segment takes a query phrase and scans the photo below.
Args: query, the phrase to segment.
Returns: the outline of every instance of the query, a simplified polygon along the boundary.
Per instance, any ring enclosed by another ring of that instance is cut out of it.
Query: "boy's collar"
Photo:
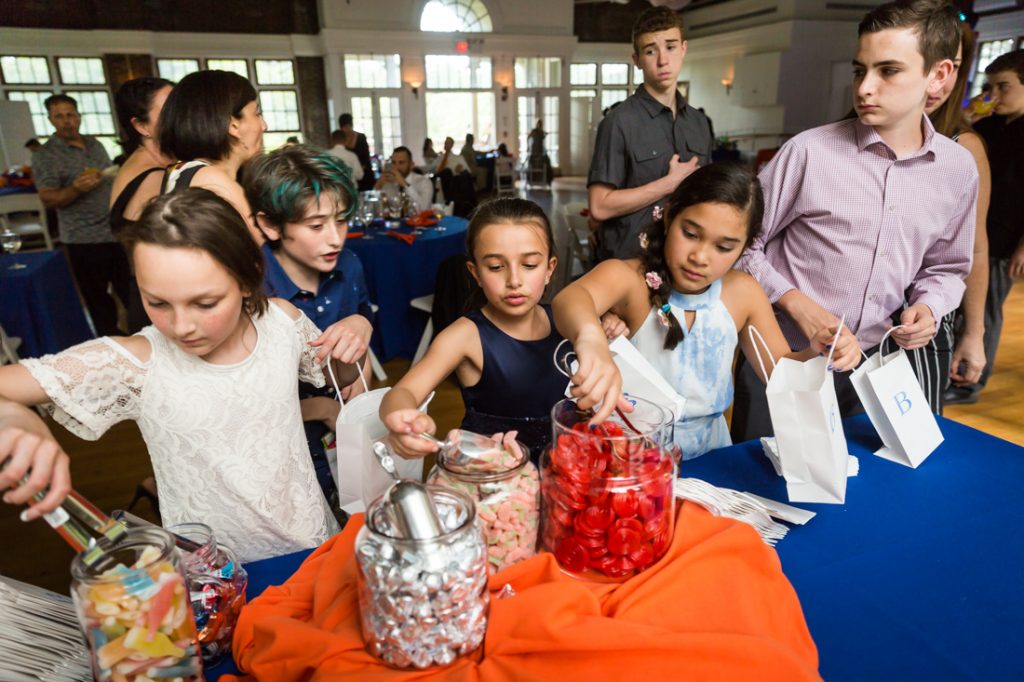
[[[267,278],[275,296],[290,301],[298,294],[304,290],[297,286],[285,270],[268,244],[264,243],[261,247],[265,256]],[[343,249],[340,253],[333,270],[325,273],[321,271],[319,280],[321,284],[327,279],[331,279],[334,275],[343,276],[341,269]]]
[[[854,119],[854,128],[859,151],[863,151],[874,144],[880,144],[892,151],[888,145],[873,126],[865,125],[858,118]],[[906,159],[931,154],[934,158],[933,142],[935,138],[935,129],[929,117],[922,113],[922,123],[921,123],[923,138],[922,146],[915,152],[902,158]]]
[[[655,117],[668,107],[659,101],[648,91],[642,82],[637,88],[634,94],[637,95],[640,102],[651,117]],[[685,115],[687,102],[677,88],[675,90],[677,115],[681,114]]]

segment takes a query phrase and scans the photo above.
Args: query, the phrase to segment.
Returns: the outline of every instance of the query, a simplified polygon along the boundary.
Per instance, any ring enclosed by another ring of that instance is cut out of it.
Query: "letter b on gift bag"
[[[874,453],[879,456],[915,468],[921,464],[944,440],[925,396],[904,351],[900,350],[886,356],[880,351],[864,361],[851,377],[853,385],[872,423],[883,442],[883,447]]]

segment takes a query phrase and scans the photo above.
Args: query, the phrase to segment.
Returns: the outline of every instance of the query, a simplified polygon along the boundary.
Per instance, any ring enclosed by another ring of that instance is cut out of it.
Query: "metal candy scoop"
[[[460,467],[485,459],[485,455],[497,453],[510,453],[499,443],[489,437],[462,429],[455,429],[450,432],[448,440],[441,440],[432,435],[425,433],[417,434],[423,438],[437,445],[444,455],[448,464]]]

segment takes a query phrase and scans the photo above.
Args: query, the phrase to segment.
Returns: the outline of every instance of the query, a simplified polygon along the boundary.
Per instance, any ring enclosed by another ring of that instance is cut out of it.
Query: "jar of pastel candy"
[[[489,599],[486,554],[471,499],[453,490],[402,479],[368,507],[364,524],[356,539],[356,557],[359,568],[358,590],[362,631],[368,651],[389,666],[402,669],[445,666],[478,649],[485,636]]]
[[[90,652],[94,679],[102,682],[115,681],[132,682],[160,678],[196,681],[203,679],[202,664],[186,580],[173,536],[161,528],[130,528],[117,543],[106,539],[99,540],[100,554],[87,564],[82,553],[73,560],[71,570],[73,579],[71,593]]]
[[[218,544],[212,529],[204,523],[182,523],[166,529],[176,536],[189,586],[190,599],[204,663],[208,666],[214,665],[226,655],[230,654],[233,631],[241,609],[246,601],[247,572],[238,562],[230,548]]]
[[[427,482],[461,492],[474,501],[487,549],[489,570],[494,573],[535,554],[538,534],[540,505],[540,487],[538,470],[530,460],[528,449],[520,443],[513,442],[506,446],[496,443],[493,448],[482,452],[471,451],[465,452],[457,448],[443,449],[438,454],[437,464],[429,475]]]
[[[591,413],[579,410],[572,400],[562,400],[552,409],[553,443],[541,459],[542,503],[542,547],[553,553],[563,570],[584,577],[603,580],[624,580],[652,566],[666,553],[673,537],[674,523],[673,483],[676,475],[676,464],[671,447],[671,414],[654,403],[630,396],[635,408],[631,413],[616,413],[600,425],[590,426]]]

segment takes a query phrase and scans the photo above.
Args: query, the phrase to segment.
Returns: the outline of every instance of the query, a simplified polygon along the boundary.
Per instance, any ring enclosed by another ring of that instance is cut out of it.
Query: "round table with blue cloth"
[[[18,351],[19,357],[37,357],[45,354],[58,352],[93,337],[87,321],[67,263],[60,251],[43,251],[11,254],[0,256],[0,323],[8,336],[21,337],[22,343]]]
[[[374,229],[365,231],[361,238],[349,238],[344,247],[360,257],[364,269],[371,301],[378,306],[372,346],[379,359],[385,361],[395,357],[413,358],[429,316],[426,312],[410,308],[410,302],[415,298],[434,293],[435,281],[439,265],[446,258],[464,252],[467,221],[454,215],[441,218],[442,230],[426,227],[411,245],[386,233],[391,232],[408,235],[414,233],[411,228],[404,226],[394,230]]]

